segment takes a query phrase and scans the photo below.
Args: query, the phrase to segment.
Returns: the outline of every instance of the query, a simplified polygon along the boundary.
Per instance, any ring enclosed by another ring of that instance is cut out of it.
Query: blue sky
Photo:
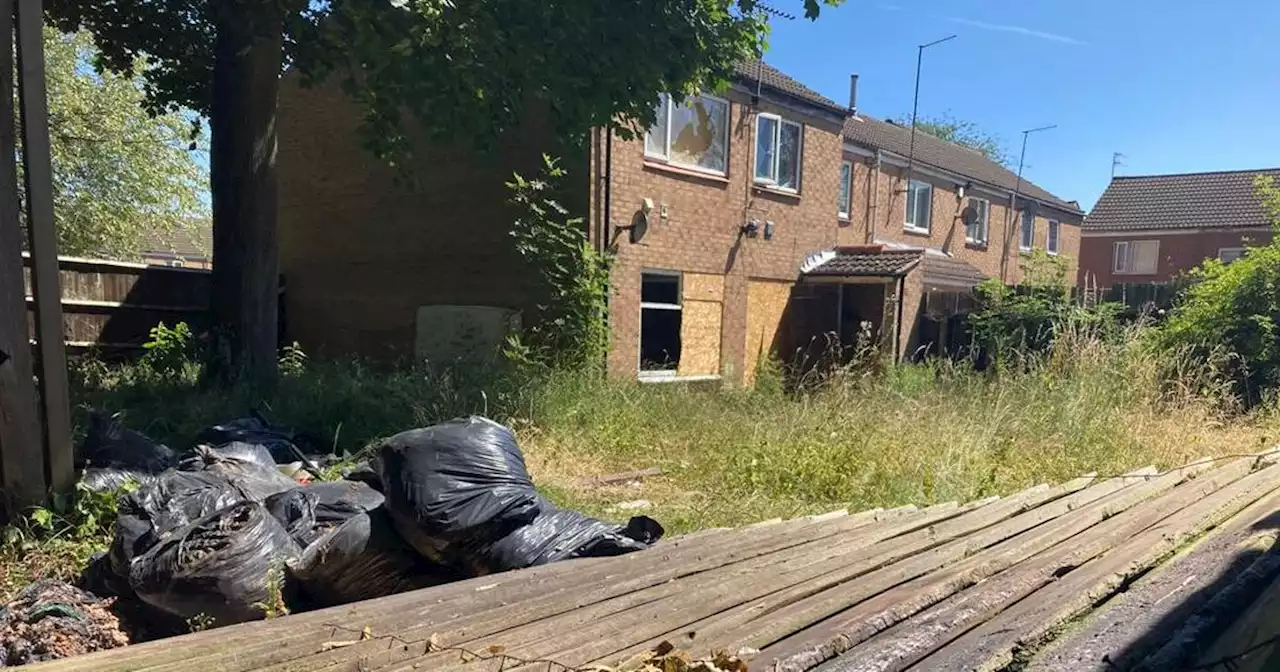
[[[910,116],[917,46],[954,33],[960,37],[925,51],[920,104],[921,116],[947,114],[974,122],[1003,140],[1016,162],[1022,130],[1055,123],[1059,128],[1030,136],[1024,175],[1049,191],[1090,208],[1108,184],[1113,152],[1125,154],[1119,175],[1280,167],[1280,3],[1275,0],[1164,0],[848,0],[841,8],[825,8],[819,21],[775,21],[766,60],[842,104],[848,98],[848,74],[860,73],[859,109],[880,118]],[[802,3],[775,0],[772,5],[786,10]]]

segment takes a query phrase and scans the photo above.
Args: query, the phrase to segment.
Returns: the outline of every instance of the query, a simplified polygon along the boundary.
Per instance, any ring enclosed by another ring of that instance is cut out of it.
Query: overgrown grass
[[[324,362],[295,358],[274,390],[204,388],[193,363],[112,366],[92,361],[80,362],[71,378],[78,419],[86,406],[124,414],[126,424],[182,450],[203,427],[259,409],[277,423],[309,432],[324,448],[355,454],[382,436],[470,413],[484,413],[516,429],[538,488],[555,501],[604,518],[623,519],[638,511],[657,518],[674,533],[826,511],[969,500],[1008,493],[1043,482],[1060,482],[1088,472],[1119,473],[1143,466],[1171,467],[1201,456],[1251,452],[1273,444],[1277,426],[1267,407],[1243,414],[1220,394],[1196,362],[1152,355],[1138,327],[1106,340],[1066,325],[1047,355],[1028,357],[994,375],[946,361],[887,367],[872,375],[852,368],[809,377],[805,391],[785,392],[775,383],[750,391],[706,391],[567,373],[524,374],[501,368],[386,367],[353,360]],[[31,520],[0,547],[5,594],[37,576],[71,576],[108,538],[99,523],[101,502],[89,502],[42,526]],[[596,488],[580,485],[583,478],[657,466],[666,473],[643,482]],[[638,499],[652,505],[638,510],[616,505]]]
[[[383,435],[469,413],[485,413],[516,428],[535,479],[552,499],[607,518],[631,515],[613,505],[641,499],[651,502],[649,513],[677,532],[846,507],[852,509],[973,499],[1074,477],[1086,472],[1115,473],[1150,464],[1166,468],[1203,455],[1253,451],[1272,442],[1270,414],[1237,415],[1201,382],[1170,385],[1169,370],[1179,370],[1183,381],[1195,377],[1195,363],[1159,361],[1143,346],[1137,328],[1108,341],[1066,329],[1047,356],[1028,359],[994,377],[951,362],[896,366],[876,376],[839,370],[805,393],[785,393],[772,385],[760,390],[713,392],[572,374],[522,375],[496,368],[442,370],[425,367],[379,367],[359,361],[310,362],[286,375],[272,392],[202,388],[194,366],[158,374],[144,367],[86,364],[75,378],[76,402],[110,411],[126,410],[125,423],[180,449],[203,427],[259,408],[277,422],[310,432],[326,447],[354,453]],[[655,466],[665,469],[664,476],[611,488],[581,488],[580,478]]]

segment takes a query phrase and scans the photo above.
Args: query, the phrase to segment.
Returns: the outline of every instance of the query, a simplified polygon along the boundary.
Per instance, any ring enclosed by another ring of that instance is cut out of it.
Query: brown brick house
[[[956,298],[987,276],[1017,280],[1017,243],[1005,221],[1016,177],[980,155],[920,134],[916,147],[916,198],[904,192],[902,128],[861,117],[761,62],[744,64],[728,90],[675,103],[665,98],[659,102],[658,123],[643,137],[627,141],[603,128],[593,132],[585,156],[562,151],[570,175],[581,175],[566,205],[585,214],[590,239],[617,254],[611,281],[609,370],[650,380],[719,378],[730,384],[750,383],[762,357],[814,357],[833,340],[852,343],[865,322],[877,340],[901,355],[909,354],[933,332],[918,328],[922,315],[950,316],[962,307]],[[550,138],[535,121],[503,141],[493,157],[445,147],[418,152],[421,178],[406,185],[358,145],[359,112],[334,86],[307,90],[285,77],[279,116],[281,264],[287,283],[288,336],[315,351],[439,358],[494,348],[537,302],[536,285],[511,248],[505,183],[513,170],[533,175]],[[1023,181],[1017,208],[1036,208],[1028,243],[1046,247],[1052,219],[1056,252],[1073,257],[1078,239],[1079,209]],[[989,239],[966,245],[959,213],[981,194],[986,200],[983,230]],[[920,225],[906,230],[908,200]],[[633,224],[646,222],[646,235],[633,241]]]
[[[1272,228],[1253,183],[1258,174],[1267,174],[1280,179],[1280,169],[1115,177],[1084,223],[1081,244],[1079,278],[1080,285],[1107,289],[1115,284],[1167,282],[1212,257],[1230,261],[1243,254],[1247,245],[1268,243],[1272,238]]]

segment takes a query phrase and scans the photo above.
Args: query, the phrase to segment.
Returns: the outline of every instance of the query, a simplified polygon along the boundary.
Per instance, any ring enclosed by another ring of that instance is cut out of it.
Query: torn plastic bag
[[[495,542],[487,544],[464,543],[466,568],[472,574],[479,575],[539,565],[572,558],[613,556],[645,549],[660,539],[664,531],[660,524],[645,516],[633,517],[627,525],[623,526],[595,519],[571,510],[561,509],[543,499],[540,514],[532,523],[518,528]]]
[[[284,608],[291,593],[285,567],[298,559],[299,549],[284,529],[260,503],[241,502],[219,510],[164,538],[131,564],[130,584],[134,592],[146,603],[183,619],[203,615],[219,626],[263,618],[272,611]]]
[[[538,514],[538,498],[527,472],[522,455],[510,430],[486,418],[470,417],[397,434],[381,443],[375,467],[387,498],[387,507],[401,533],[409,543],[433,561],[450,564],[449,546],[463,539],[481,543],[498,539],[517,527],[532,521]]]
[[[223,448],[213,448],[206,445],[196,446],[194,456],[183,461],[181,467],[183,471],[216,474],[223,477],[241,491],[245,499],[261,503],[274,494],[298,487],[298,483],[278,470],[263,447],[255,445],[235,443]]]
[[[118,420],[119,414],[109,416],[97,411],[90,411],[88,432],[80,447],[78,458],[79,466],[107,467],[156,474],[176,465],[178,459],[172,450],[140,433],[125,427]]]
[[[403,592],[456,579],[429,565],[396,534],[382,506],[384,497],[364,483],[340,481],[320,483],[279,494],[267,500],[266,507],[285,527],[295,541],[304,548],[299,561],[290,563],[289,568],[309,606],[319,607],[336,605]]]
[[[108,583],[115,594],[126,595],[131,593],[128,582],[131,561],[154,546],[162,536],[190,524],[194,521],[247,498],[243,492],[218,473],[169,471],[156,478],[154,482],[146,485],[120,499],[114,535],[109,552],[109,563],[113,577]]]
[[[112,607],[111,601],[102,600],[74,586],[50,580],[39,580],[27,587],[0,609],[0,668],[21,666],[26,664],[70,657],[127,645],[130,641]]]
[[[313,461],[320,456],[309,453],[312,442],[299,434],[273,425],[257,411],[251,411],[250,417],[236,419],[207,428],[196,437],[196,442],[217,446],[235,442],[239,442],[263,446],[269,451],[275,463],[289,463],[299,460],[305,462]]]
[[[96,492],[111,492],[118,491],[131,484],[139,487],[154,483],[159,477],[158,475],[142,471],[110,467],[91,467],[85,469],[81,478],[81,483],[90,490]]]

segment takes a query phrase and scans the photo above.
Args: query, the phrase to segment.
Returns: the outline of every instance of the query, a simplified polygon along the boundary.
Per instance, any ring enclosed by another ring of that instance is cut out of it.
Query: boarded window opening
[[[675,375],[680,360],[682,312],[680,283],[680,276],[676,274],[655,272],[642,272],[641,291],[640,367],[641,375]]]

